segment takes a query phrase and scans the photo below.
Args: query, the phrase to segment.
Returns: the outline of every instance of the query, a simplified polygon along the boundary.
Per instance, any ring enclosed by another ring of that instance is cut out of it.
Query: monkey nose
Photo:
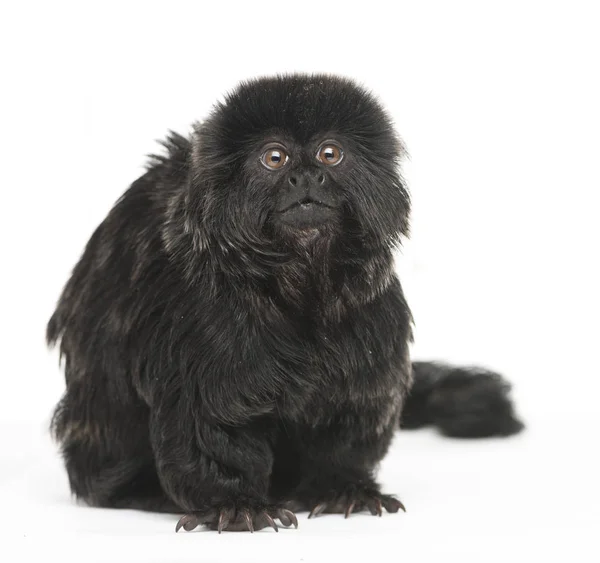
[[[294,188],[308,188],[312,185],[322,185],[325,181],[325,176],[320,170],[306,169],[302,170],[297,170],[290,173],[288,177],[288,184]]]

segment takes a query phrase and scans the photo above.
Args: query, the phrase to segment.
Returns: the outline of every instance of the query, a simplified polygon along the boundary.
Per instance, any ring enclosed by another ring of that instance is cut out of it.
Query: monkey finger
[[[407,512],[402,502],[397,499],[393,497],[388,497],[383,499],[383,505],[389,513],[397,513],[400,508],[405,512]]]
[[[315,506],[310,512],[308,517],[309,519],[322,513],[327,507],[327,503],[320,503]]]
[[[348,518],[352,513],[355,507],[356,503],[355,501],[351,501],[348,505],[345,511],[345,518]]]
[[[176,533],[183,527],[185,531],[191,531],[199,525],[198,518],[193,514],[187,514],[179,518],[181,519],[177,522],[176,529]]]
[[[242,515],[245,521],[248,530],[252,533],[254,532],[254,528],[252,518],[248,510],[242,510]]]
[[[229,513],[226,509],[222,509],[220,512],[217,528],[217,530],[219,534],[225,529],[226,529],[229,524],[230,520]]]
[[[262,517],[267,521],[268,525],[274,529],[278,533],[279,529],[273,518],[266,512],[262,512]]]
[[[277,516],[283,525],[283,526],[288,527],[293,524],[295,528],[298,528],[298,521],[296,515],[292,511],[285,509],[281,509],[277,511]]]

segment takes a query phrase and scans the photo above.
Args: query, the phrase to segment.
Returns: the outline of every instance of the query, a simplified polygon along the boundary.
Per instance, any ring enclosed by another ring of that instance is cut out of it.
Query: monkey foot
[[[366,489],[354,487],[348,491],[328,499],[324,499],[314,504],[309,514],[308,518],[315,517],[322,513],[342,513],[347,518],[354,512],[358,512],[368,510],[374,515],[382,516],[384,507],[388,513],[396,513],[400,509],[406,512],[404,505],[392,495],[384,495],[373,489]]]
[[[272,527],[277,533],[280,529],[274,519],[278,519],[285,528],[293,524],[296,529],[298,525],[298,520],[293,512],[284,508],[270,506],[260,508],[242,507],[238,508],[230,507],[215,508],[188,514],[181,517],[176,526],[176,532],[182,528],[186,531],[190,531],[201,525],[205,526],[220,533],[224,530],[229,531],[248,531],[252,532],[267,527]]]

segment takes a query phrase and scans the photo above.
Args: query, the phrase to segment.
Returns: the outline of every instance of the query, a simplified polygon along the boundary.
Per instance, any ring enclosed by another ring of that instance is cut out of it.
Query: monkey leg
[[[71,489],[75,495],[91,506],[111,508],[125,508],[161,512],[177,513],[182,511],[162,490],[151,455],[141,455],[137,452],[124,452],[104,443],[79,440],[71,437],[63,442],[62,449]]]
[[[181,509],[163,491],[156,472],[152,449],[149,441],[147,408],[143,405],[133,403],[118,407],[108,408],[105,395],[97,392],[93,403],[84,402],[88,398],[87,388],[81,388],[80,380],[70,384],[53,417],[53,432],[60,443],[71,489],[76,496],[92,506],[135,509],[162,512],[181,513]],[[112,412],[114,416],[110,417],[105,415]]]
[[[309,518],[324,513],[341,513],[348,517],[351,513],[368,510],[374,515],[382,515],[383,510],[394,513],[405,509],[402,503],[393,496],[382,493],[374,477],[375,466],[384,456],[391,440],[395,425],[393,421],[382,430],[379,425],[369,423],[359,416],[353,417],[346,414],[328,424],[317,428],[299,428],[295,443],[275,450],[285,458],[276,458],[273,482],[275,497],[287,501],[286,506],[293,510],[310,510]],[[292,464],[296,465],[295,478],[289,470]]]
[[[151,415],[151,436],[159,477],[163,488],[172,500],[187,513],[177,522],[176,531],[182,528],[188,532],[200,525],[219,531],[255,531],[269,526],[277,530],[276,518],[284,526],[297,525],[297,519],[293,513],[280,504],[273,504],[268,497],[268,487],[273,458],[268,431],[258,423],[242,427],[231,427],[204,420],[195,412],[187,410],[176,402],[167,407],[162,403]]]

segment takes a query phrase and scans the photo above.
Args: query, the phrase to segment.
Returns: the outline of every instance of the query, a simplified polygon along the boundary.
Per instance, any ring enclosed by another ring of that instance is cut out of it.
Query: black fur
[[[404,150],[386,114],[371,95],[348,80],[327,76],[291,76],[255,80],[240,85],[188,138],[172,133],[165,142],[166,155],[153,157],[146,173],[131,185],[92,236],[61,297],[47,328],[48,343],[60,342],[68,387],[52,419],[54,432],[61,443],[72,491],[92,505],[191,513],[179,524],[189,530],[199,523],[220,529],[254,529],[274,524],[275,517],[287,526],[296,518],[284,508],[338,511],[370,509],[374,513],[402,508],[400,502],[380,492],[374,477],[375,466],[385,455],[413,380],[408,351],[412,317],[393,269],[392,250],[408,229],[409,197],[397,169]],[[454,405],[428,399],[426,416],[449,434],[475,434],[463,420],[453,424]],[[279,170],[268,170],[259,160],[268,141],[284,145],[291,159]],[[320,143],[331,138],[343,148],[344,158],[337,166],[328,166],[314,158]],[[281,210],[306,196],[311,204]],[[499,387],[487,384],[480,394],[496,393]],[[497,428],[492,420],[484,433]]]
[[[470,438],[513,435],[525,427],[515,416],[513,406],[508,396],[510,385],[499,374],[477,367],[465,368],[427,362],[413,362],[414,383],[410,392],[410,399],[406,403],[402,412],[402,428],[417,428],[428,425],[435,425],[446,436]]]

